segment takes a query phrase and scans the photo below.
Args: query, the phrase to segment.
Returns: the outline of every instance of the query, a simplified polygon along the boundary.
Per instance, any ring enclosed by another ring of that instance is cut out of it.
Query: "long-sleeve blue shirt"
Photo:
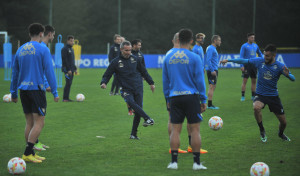
[[[45,75],[44,76],[44,87],[47,88],[49,87],[49,84]],[[46,42],[45,44],[42,40],[41,44],[47,47]],[[52,62],[52,59],[51,60]]]
[[[164,95],[167,99],[171,97],[185,95],[199,94],[202,103],[206,103],[206,88],[205,84],[204,73],[202,69],[198,69],[203,67],[200,56],[192,52],[187,49],[177,48],[173,48],[172,51],[167,54],[163,63],[163,73],[162,77],[163,81],[163,89]]]
[[[201,60],[203,64],[203,70],[204,68],[204,52],[202,46],[196,44],[193,48],[193,50],[192,51],[200,56]]]
[[[45,90],[44,81],[44,75],[45,75],[50,85],[52,93],[54,97],[58,97],[56,81],[50,52],[48,48],[35,41],[30,41],[21,46],[16,53],[13,65],[12,72],[12,76],[10,90],[13,99],[18,97],[18,89],[25,90]]]
[[[253,58],[257,57],[256,56],[257,53],[258,55],[258,57],[263,57],[263,55],[259,48],[257,44],[253,43],[251,44],[247,42],[248,43],[243,44],[240,50],[240,58],[248,59]],[[242,64],[241,66],[243,66]]]
[[[271,64],[266,64],[264,58],[260,57],[256,57],[258,58],[245,59],[239,58],[241,59],[229,59],[228,62],[232,62],[242,64],[250,64],[254,66],[258,69],[258,77],[257,81],[256,94],[266,96],[278,96],[278,94],[277,83],[279,79],[281,74],[282,74],[288,78],[292,81],[295,81],[295,77],[290,72],[289,75],[284,75],[283,72],[284,64],[277,61]]]
[[[218,66],[219,62],[218,53],[215,46],[211,45],[207,47],[205,57],[206,55],[205,60],[205,69],[212,72],[216,70],[218,70]]]

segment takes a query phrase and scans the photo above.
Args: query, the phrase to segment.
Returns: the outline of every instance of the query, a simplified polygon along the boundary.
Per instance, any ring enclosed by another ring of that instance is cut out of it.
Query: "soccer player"
[[[170,114],[172,126],[170,140],[171,153],[172,159],[167,168],[170,169],[178,169],[177,159],[178,155],[178,151],[180,144],[180,134],[185,115],[190,126],[191,134],[191,141],[194,159],[193,170],[208,169],[200,163],[200,150],[201,146],[200,127],[200,123],[202,120],[201,112],[204,112],[206,108],[206,102],[204,74],[203,69],[198,69],[203,67],[200,57],[196,54],[190,51],[189,48],[193,41],[193,32],[189,29],[181,29],[179,32],[179,36],[180,48],[174,48],[171,52],[167,54],[163,64],[163,89],[165,98],[170,100]],[[199,104],[201,99],[201,105]]]
[[[51,25],[46,25],[45,28],[44,37],[42,39],[41,44],[45,46],[46,48],[48,44],[48,43],[53,41],[55,35],[55,31],[54,27],[50,26]],[[50,147],[40,142],[38,138],[33,148],[36,150],[40,151],[45,150],[49,148],[50,148]],[[44,86],[46,89],[46,91],[51,92],[51,89],[47,80],[45,76],[44,77],[45,81]],[[51,60],[52,62],[52,57]]]
[[[207,72],[208,81],[209,85],[208,96],[208,109],[219,109],[219,107],[214,106],[212,103],[213,98],[213,94],[215,90],[217,82],[218,74],[218,65],[219,61],[218,54],[216,47],[220,47],[221,43],[221,37],[218,35],[213,35],[211,40],[212,44],[211,45],[207,47],[206,52],[205,65]]]
[[[143,126],[146,127],[154,124],[154,120],[149,117],[142,109],[143,95],[143,90],[140,85],[141,83],[141,75],[145,79],[150,86],[150,90],[151,89],[153,93],[155,88],[154,82],[144,66],[141,61],[131,54],[132,47],[130,41],[125,41],[120,45],[121,55],[114,59],[108,67],[102,78],[101,84],[101,88],[105,89],[108,82],[113,74],[116,74],[117,81],[118,81],[122,89],[121,94],[125,101],[134,110],[135,114],[133,121],[132,131],[131,134],[130,139],[139,139],[137,135],[137,130],[140,122],[140,118],[143,117],[145,121],[144,120]]]
[[[257,72],[257,68],[253,67],[254,66],[247,64],[249,65],[241,65],[242,77],[243,77],[242,88],[241,87],[242,91],[241,101],[245,101],[245,95],[246,85],[249,77],[250,75],[251,81],[251,85],[252,97],[251,99],[253,100],[255,95],[256,83]],[[255,34],[253,33],[248,33],[247,36],[248,41],[244,44],[242,46],[240,52],[240,58],[248,59],[257,57],[256,56],[257,53],[259,57],[263,57],[263,55],[258,46],[255,42]]]
[[[183,150],[179,148],[178,151],[178,153],[192,153],[193,151],[191,145],[191,132],[189,123],[187,123],[188,138],[189,140],[188,150]],[[177,31],[174,36],[172,40],[173,46],[173,48],[169,50],[166,54],[167,55],[173,51],[175,49],[181,48],[180,47],[179,38],[179,34]],[[169,113],[168,130],[169,138],[171,134],[171,130],[172,126],[170,120],[170,99],[166,99],[166,102],[167,110]],[[201,148],[200,151],[201,154],[204,154],[208,152],[208,151]],[[171,153],[171,149],[169,149],[169,153]]]
[[[44,125],[44,121],[46,113],[46,108],[47,104],[46,100],[44,82],[44,75],[45,75],[50,85],[52,94],[53,94],[55,103],[59,100],[57,89],[55,76],[50,52],[48,48],[40,44],[41,38],[43,37],[45,29],[44,26],[38,23],[33,23],[28,28],[31,41],[26,43],[19,48],[15,56],[12,71],[12,80],[10,88],[10,91],[12,95],[12,101],[17,103],[18,99],[18,89],[20,89],[20,96],[26,120],[25,137],[27,145],[22,159],[28,162],[41,163],[45,158],[35,154],[33,147],[40,134],[41,131]]]
[[[111,46],[108,57],[109,61],[109,63],[111,63],[113,59],[118,57],[120,54],[120,45],[122,42],[122,38],[119,34],[115,34],[113,38],[114,38],[114,44]],[[112,84],[111,90],[109,95],[119,95],[119,88],[120,88],[116,78],[115,79],[115,74],[114,77]],[[115,89],[115,94],[114,92]]]
[[[203,64],[203,71],[204,69],[204,52],[202,46],[204,44],[205,34],[201,33],[197,33],[195,37],[196,37],[196,44],[194,46],[192,51],[200,56],[201,59]]]
[[[256,91],[256,95],[253,101],[253,105],[254,113],[256,120],[260,130],[260,134],[262,142],[266,142],[267,138],[264,127],[263,127],[261,110],[267,105],[269,106],[269,110],[275,114],[278,119],[280,123],[278,136],[286,141],[291,141],[284,133],[286,126],[286,118],[282,104],[278,94],[277,83],[279,79],[281,74],[282,74],[292,81],[295,81],[295,77],[291,74],[288,68],[283,64],[275,60],[276,53],[276,49],[275,45],[270,44],[265,47],[264,53],[264,57],[253,58],[249,59],[236,59],[222,60],[221,63],[224,64],[228,62],[232,62],[242,64],[246,64],[251,65],[258,69],[258,77]]]
[[[77,74],[77,68],[75,64],[75,58],[74,51],[72,47],[74,44],[74,36],[70,35],[68,35],[67,38],[67,42],[61,51],[62,61],[62,72],[64,72],[65,76],[65,81],[66,83],[64,89],[63,98],[63,102],[71,102],[74,100],[69,99],[69,96],[72,83],[74,75],[74,73]]]

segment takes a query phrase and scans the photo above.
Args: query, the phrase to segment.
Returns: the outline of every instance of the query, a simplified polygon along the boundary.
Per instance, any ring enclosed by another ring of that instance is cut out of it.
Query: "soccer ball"
[[[14,157],[16,158],[12,158],[8,163],[8,164],[7,168],[9,173],[14,175],[17,174],[21,174],[25,172],[26,170],[26,164],[24,160],[18,157]]]
[[[85,100],[85,96],[82,94],[77,94],[76,99],[78,102],[81,102]]]
[[[223,125],[223,121],[220,117],[216,116],[212,116],[214,117],[211,117],[208,123],[210,128],[213,130],[217,130],[221,129]]]
[[[269,176],[270,172],[268,165],[262,162],[257,162],[255,163],[254,163],[250,169],[250,175],[253,176]]]
[[[7,103],[10,102],[11,102],[11,94],[5,94],[3,97],[3,101]]]

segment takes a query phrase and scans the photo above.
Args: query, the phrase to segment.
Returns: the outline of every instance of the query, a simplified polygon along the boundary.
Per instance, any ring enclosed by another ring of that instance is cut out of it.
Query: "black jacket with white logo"
[[[140,73],[145,80],[146,80],[149,85],[153,85],[155,83],[154,82],[151,77],[148,73],[146,69],[143,65],[141,59],[137,59],[136,57],[132,55],[127,59],[122,56],[122,55],[112,60],[111,64],[108,67],[102,78],[100,85],[103,83],[107,84],[114,73],[116,74],[118,82],[124,91],[135,91],[139,89],[141,84],[141,78],[139,74]]]

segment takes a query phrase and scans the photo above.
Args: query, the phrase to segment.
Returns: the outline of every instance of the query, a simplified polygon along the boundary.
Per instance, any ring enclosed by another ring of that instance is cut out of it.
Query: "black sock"
[[[252,91],[252,93],[253,98],[256,94],[255,90],[253,93]]]
[[[242,91],[242,97],[244,97],[245,93],[245,91]]]
[[[35,154],[33,150],[33,148],[34,144],[29,142],[27,142],[27,145],[25,150],[24,155],[29,156],[27,155],[33,154],[34,155]]]
[[[259,123],[257,123],[260,129],[260,132],[264,132],[265,130],[264,131],[263,123],[261,122]]]
[[[208,100],[208,107],[212,106],[212,100]]]
[[[194,163],[197,163],[199,166],[200,162],[200,152],[193,152]]]
[[[172,161],[171,159],[172,163],[176,162],[177,164],[178,150],[173,150],[171,151]]]
[[[189,142],[189,146],[191,146],[191,136],[190,135],[188,136]]]
[[[35,143],[37,144],[39,142],[38,138]]]

